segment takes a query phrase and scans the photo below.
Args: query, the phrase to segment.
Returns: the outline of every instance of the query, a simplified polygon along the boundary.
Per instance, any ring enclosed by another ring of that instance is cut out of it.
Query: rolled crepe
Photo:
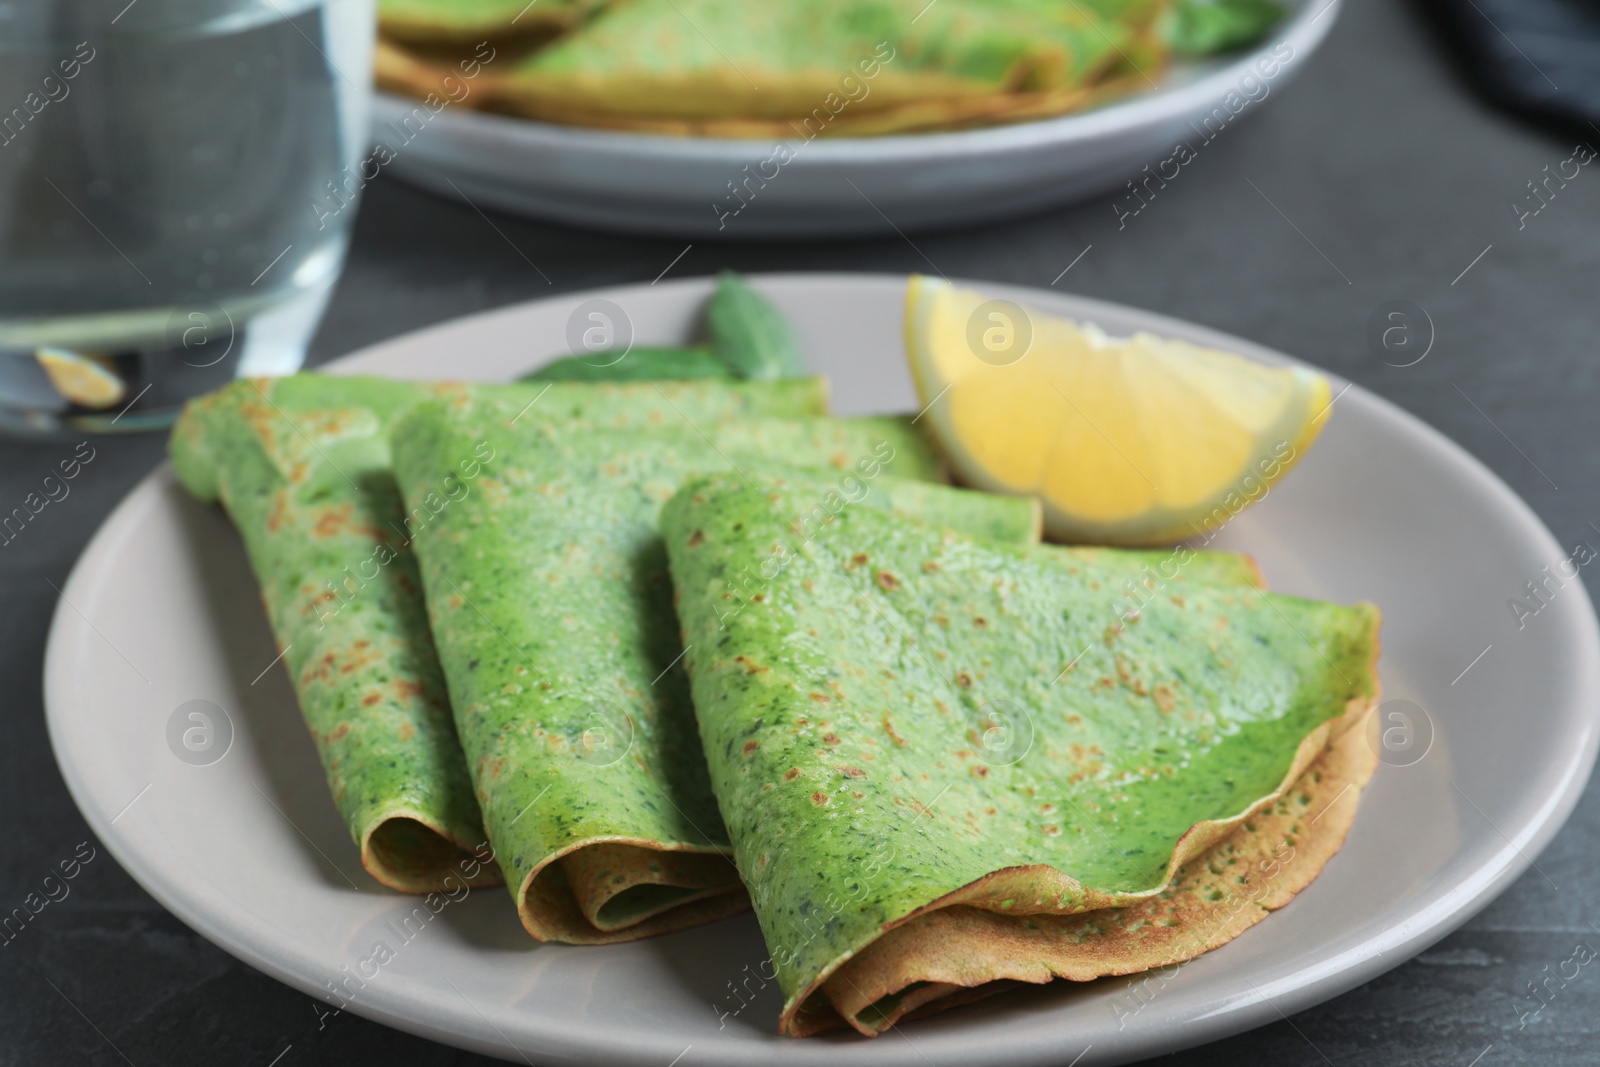
[[[540,384],[472,387],[305,374],[286,378],[242,380],[190,403],[174,429],[169,450],[179,479],[197,499],[222,502],[241,534],[281,653],[326,771],[331,793],[371,875],[388,886],[413,893],[445,888],[450,877],[481,885],[500,881],[498,867],[473,852],[487,842],[455,732],[409,543],[417,527],[431,517],[432,498],[410,513],[402,507],[389,467],[386,427],[396,414],[423,398],[501,404],[530,426],[545,417],[576,425],[647,426],[692,417],[710,426],[729,416],[821,412],[826,389],[819,379],[750,384],[678,383],[634,385]],[[493,469],[493,453],[468,451],[440,491],[445,502]]]
[[[1091,977],[1150,965],[1142,927],[1108,937],[1097,923],[1101,952],[1081,951],[1087,913],[1140,906],[1160,921],[1222,880],[1202,871],[1175,883],[1179,870],[1267,809],[1293,822],[1304,808],[1285,792],[1375,699],[1378,612],[1185,579],[1192,550],[1173,550],[1174,566],[1128,571],[1047,546],[1024,550],[957,540],[911,519],[862,508],[843,512],[823,536],[796,546],[789,528],[799,499],[722,476],[682,489],[662,514],[700,733],[711,782],[785,996],[780,1029],[798,1035],[841,1021],[871,1035],[903,1016],[977,996],[998,982]],[[1275,892],[1306,882],[1342,837],[1342,815],[1320,845]],[[777,554],[787,563],[756,586],[730,589],[726,575],[747,572]],[[1238,921],[1187,944],[1192,955],[1234,936]],[[1280,821],[1236,847],[1273,849]]]
[[[415,501],[482,440],[495,450],[498,465],[471,496],[446,508],[418,534],[416,546],[431,619],[467,759],[493,848],[526,928],[539,939],[598,944],[631,939],[703,922],[747,907],[699,751],[657,523],[660,507],[683,479],[712,470],[735,470],[763,485],[775,477],[772,455],[789,465],[811,463],[819,472],[789,474],[815,509],[804,522],[819,528],[854,502],[927,513],[980,532],[1033,541],[1039,531],[1034,503],[892,480],[891,471],[933,477],[939,466],[924,441],[901,419],[735,422],[647,434],[562,432],[548,426],[512,426],[490,411],[422,405],[399,422],[393,436],[396,474],[408,502]]]

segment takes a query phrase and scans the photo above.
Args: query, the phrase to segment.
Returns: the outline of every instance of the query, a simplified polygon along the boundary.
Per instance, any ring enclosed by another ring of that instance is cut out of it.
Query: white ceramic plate
[[[558,126],[448,106],[433,116],[414,99],[380,92],[374,103],[373,137],[396,152],[387,170],[445,196],[557,221],[634,232],[727,238],[809,237],[916,230],[1018,216],[1118,188],[1171,156],[1180,139],[1202,154],[1208,138],[1262,106],[1305,66],[1338,15],[1340,0],[1286,0],[1292,14],[1253,53],[1174,64],[1151,90],[1095,110],[1049,120],[961,132],[788,141],[792,161],[761,166],[774,156],[775,141],[656,136]],[[776,176],[734,199],[728,184],[744,181],[749,173]]]
[[[1380,399],[1353,386],[1340,393],[1324,436],[1292,476],[1224,530],[1226,547],[1254,553],[1275,589],[1344,601],[1370,598],[1385,609],[1381,670],[1387,698],[1408,700],[1415,742],[1379,769],[1344,849],[1290,906],[1162,983],[1134,990],[1133,979],[1029,989],[909,1025],[874,1041],[839,1035],[799,1041],[776,1038],[777,988],[759,984],[763,940],[749,915],[670,936],[607,948],[537,945],[522,932],[504,889],[476,891],[404,940],[398,930],[417,901],[385,890],[365,875],[334,807],[274,649],[238,539],[219,511],[190,502],[163,466],[109,517],[75,568],[53,622],[44,678],[51,738],[65,779],[95,834],[149,892],[196,930],[252,965],[315,997],[383,940],[396,955],[357,994],[350,1010],[408,1031],[519,1061],[698,1067],[705,1065],[1107,1064],[1172,1050],[1269,1022],[1353,987],[1418,952],[1465,920],[1525,869],[1573,808],[1595,757],[1600,696],[1600,638],[1582,582],[1568,581],[1520,631],[1505,601],[1565,554],[1523,502],[1457,445]],[[564,351],[567,320],[581,300],[603,297],[625,309],[640,342],[683,341],[711,287],[706,279],[560,296],[452,322],[373,347],[339,362],[337,371],[504,380]],[[900,341],[903,278],[796,274],[755,280],[796,324],[808,362],[831,376],[840,412],[904,411],[916,406]],[[1128,308],[1048,292],[977,283],[993,295],[1097,322],[1114,333],[1143,328],[1281,363],[1286,357],[1210,330]],[[175,710],[192,699],[215,702],[233,724],[232,746],[210,766],[180,762],[166,738]]]

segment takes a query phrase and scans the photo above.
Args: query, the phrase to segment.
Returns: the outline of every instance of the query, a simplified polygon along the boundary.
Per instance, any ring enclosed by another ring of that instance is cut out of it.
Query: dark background
[[[1600,453],[1593,449],[1600,313],[1600,167],[1587,167],[1520,229],[1510,203],[1596,131],[1558,133],[1530,127],[1481,103],[1461,79],[1417,9],[1377,0],[1354,0],[1305,70],[1225,132],[1119,232],[1108,194],[1078,207],[1016,222],[902,239],[772,246],[695,243],[668,277],[736,270],[924,271],[929,260],[947,275],[1046,287],[1088,244],[1093,246],[1058,286],[1204,323],[1303,357],[1387,397],[1463,444],[1531,503],[1564,545],[1589,536],[1600,517]],[[343,1014],[319,1026],[317,1004],[216,949],[156,904],[104,852],[0,955],[0,1064],[271,1064],[485,1064],[489,1061]],[[1174,1064],[1576,1065],[1600,1063],[1600,968],[1585,968],[1529,1026],[1517,1029],[1529,985],[1583,944],[1600,950],[1600,796],[1592,786],[1539,865],[1561,892],[1531,872],[1460,931],[1367,985],[1289,1020],[1162,1060]],[[643,240],[562,229],[490,213],[495,229],[473,210],[382,178],[367,190],[349,263],[313,350],[316,361],[443,319],[565,290],[655,279],[688,242]],[[163,441],[154,436],[109,440],[70,494],[0,552],[0,668],[8,730],[0,751],[0,903],[9,909],[88,833],[53,764],[44,727],[40,681],[47,625],[72,563],[105,514],[162,458]],[[1405,369],[1388,366],[1367,343],[1368,322],[1380,305],[1403,298],[1426,308],[1438,335],[1426,360]],[[0,499],[22,498],[57,459],[61,446],[0,441]]]

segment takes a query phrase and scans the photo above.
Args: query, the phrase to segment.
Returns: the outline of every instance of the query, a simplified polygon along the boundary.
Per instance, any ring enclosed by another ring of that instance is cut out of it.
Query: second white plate
[[[382,941],[394,958],[344,993],[348,1010],[421,1035],[521,1062],[693,1067],[750,1065],[1111,1064],[1184,1047],[1278,1019],[1361,983],[1429,945],[1471,915],[1525,869],[1572,809],[1595,758],[1600,697],[1600,636],[1582,582],[1568,581],[1521,630],[1504,604],[1565,554],[1517,496],[1453,443],[1370,393],[1351,386],[1340,393],[1324,436],[1291,477],[1226,528],[1219,544],[1255,554],[1275,590],[1383,607],[1384,724],[1415,732],[1378,770],[1344,849],[1290,906],[1154,987],[1123,979],[1021,991],[900,1028],[874,1041],[841,1034],[796,1042],[775,1037],[779,992],[759,977],[766,950],[750,915],[640,943],[595,948],[533,943],[520,927],[505,889],[480,890],[422,923],[412,916],[419,901],[385,890],[367,876],[336,812],[274,648],[238,538],[221,512],[188,500],[163,466],[109,517],[75,568],[53,622],[45,670],[47,713],[56,757],[77,804],[104,845],[158,901],[221,947],[292,986],[325,1000]],[[704,279],[566,295],[460,320],[386,342],[339,362],[336,371],[503,381],[564,352],[567,324],[582,301],[604,297],[623,309],[640,343],[684,341],[712,286]],[[914,410],[900,336],[904,278],[798,274],[754,279],[796,325],[808,363],[831,377],[841,413]],[[995,296],[1096,322],[1115,335],[1143,329],[1278,362],[1287,357],[1188,323],[1059,293],[975,283]],[[231,743],[207,766],[180,760],[167,736],[176,711],[192,699],[213,702],[231,727]]]

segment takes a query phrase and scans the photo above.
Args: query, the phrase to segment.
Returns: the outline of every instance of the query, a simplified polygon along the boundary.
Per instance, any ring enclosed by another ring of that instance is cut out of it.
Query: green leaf
[[[1284,8],[1271,0],[1177,0],[1166,26],[1166,36],[1173,51],[1180,55],[1206,55],[1239,49],[1256,43],[1283,17]]]
[[[735,273],[722,273],[707,311],[707,329],[710,348],[735,377],[759,380],[802,376],[806,373],[789,323],[777,309],[753,290]]]
[[[705,346],[677,347],[656,347],[636,346],[624,352],[604,351],[556,360],[522,377],[521,381],[615,381],[725,379],[731,377],[728,368]]]

